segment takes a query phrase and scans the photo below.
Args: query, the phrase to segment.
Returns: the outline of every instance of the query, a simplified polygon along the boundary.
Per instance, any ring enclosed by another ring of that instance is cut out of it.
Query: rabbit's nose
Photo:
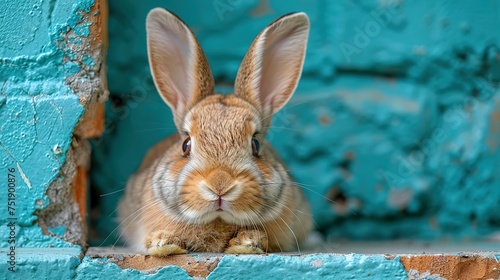
[[[232,177],[228,172],[221,170],[214,170],[207,176],[206,181],[206,186],[218,196],[222,196],[229,192],[231,189],[235,187],[234,181]]]

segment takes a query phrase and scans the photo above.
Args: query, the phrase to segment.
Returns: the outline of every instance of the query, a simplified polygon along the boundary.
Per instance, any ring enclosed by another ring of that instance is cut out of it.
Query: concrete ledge
[[[328,244],[310,252],[255,255],[232,255],[208,253],[181,255],[159,258],[136,254],[124,248],[89,248],[84,262],[89,263],[88,270],[102,271],[105,266],[120,270],[120,276],[131,276],[150,279],[155,279],[171,275],[170,279],[269,279],[277,277],[281,279],[295,278],[314,279],[321,277],[332,279],[500,279],[500,243],[444,244],[402,241],[385,243],[356,243]]]
[[[320,248],[309,252],[254,255],[234,255],[207,253],[181,255],[159,258],[136,254],[124,248],[90,248],[82,259],[80,248],[18,248],[15,253],[15,272],[10,271],[8,249],[0,249],[0,274],[10,279],[50,279],[60,277],[64,279],[221,279],[389,279],[433,280],[480,279],[500,279],[500,244],[490,243],[451,244],[413,242],[355,243],[345,242],[337,244],[325,244]],[[485,245],[490,251],[484,251]]]

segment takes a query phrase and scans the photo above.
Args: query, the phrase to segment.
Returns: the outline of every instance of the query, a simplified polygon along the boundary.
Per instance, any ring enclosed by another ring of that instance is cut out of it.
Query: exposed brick
[[[410,279],[418,279],[416,278],[411,278],[412,273],[409,271],[413,270],[417,271],[421,274],[428,272],[431,275],[436,275],[448,279],[484,280],[491,279],[500,279],[500,262],[494,258],[489,257],[485,257],[480,254],[472,254],[470,255],[428,255],[406,256],[401,256],[401,262],[409,273]]]

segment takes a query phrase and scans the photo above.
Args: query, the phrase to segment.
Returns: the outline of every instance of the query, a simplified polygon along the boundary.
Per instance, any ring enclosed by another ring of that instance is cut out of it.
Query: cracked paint
[[[19,16],[0,16],[0,36],[3,48],[0,48],[0,80],[3,81],[0,97],[0,174],[6,174],[8,168],[15,168],[16,189],[17,247],[49,247],[74,246],[55,238],[44,235],[38,225],[33,223],[38,219],[34,212],[47,208],[50,200],[46,196],[46,190],[56,178],[62,180],[61,176],[70,176],[59,172],[66,162],[67,153],[71,146],[73,131],[84,111],[80,98],[65,81],[82,69],[77,63],[79,55],[72,62],[64,61],[65,54],[82,52],[83,47],[76,52],[59,44],[74,28],[78,28],[77,34],[72,34],[72,38],[89,36],[91,23],[85,17],[94,1],[85,0],[73,2],[69,1],[24,0],[0,4],[1,8]],[[0,195],[0,227],[7,222],[6,195]],[[0,230],[0,249],[7,246],[6,231]]]
[[[184,280],[194,279],[186,273],[188,272],[177,266],[167,266],[148,273],[133,269],[122,269],[117,265],[108,261],[106,258],[98,259],[93,259],[85,256],[81,265],[78,266],[76,279],[110,278],[114,278],[141,279],[161,279]]]
[[[59,169],[65,160],[65,152],[56,157],[53,153],[54,142],[58,145],[62,151],[68,151],[71,141],[71,136],[73,128],[78,122],[82,112],[82,108],[78,101],[78,97],[73,95],[55,98],[51,96],[39,96],[34,107],[31,98],[18,100],[27,101],[31,106],[24,105],[24,108],[33,108],[31,114],[23,114],[26,118],[13,118],[3,117],[19,112],[16,106],[5,106],[0,113],[0,119],[4,118],[6,120],[1,127],[1,131],[9,131],[13,133],[1,133],[0,138],[5,153],[1,155],[9,159],[3,159],[2,169],[16,166],[18,178],[23,179],[17,181],[17,202],[20,209],[26,209],[31,211],[18,211],[19,224],[27,226],[37,218],[32,214],[36,210],[35,201],[45,195],[45,189],[49,182],[57,178],[58,174],[51,171],[55,168]],[[7,213],[5,203],[0,206],[0,212]],[[36,116],[36,126],[27,123]],[[24,134],[24,138],[19,131],[18,127],[26,127],[26,130],[20,129]],[[9,104],[15,104],[16,98],[12,98]],[[57,110],[58,106],[65,110]],[[30,112],[24,109],[23,113]],[[29,163],[36,162],[36,165]],[[2,214],[1,218],[6,217]]]
[[[189,273],[204,272],[205,269],[214,269],[207,275],[206,279],[272,279],[276,278],[285,279],[293,279],[299,277],[306,279],[318,279],[326,277],[330,279],[407,279],[407,274],[397,256],[390,260],[377,254],[372,256],[357,254],[336,255],[332,254],[313,254],[293,256],[271,254],[273,255],[222,255],[215,261],[215,269],[208,265],[202,272],[193,266]],[[205,276],[200,277],[188,274],[186,270],[176,265],[165,265],[141,271],[133,268],[122,269],[108,258],[95,258],[85,257],[82,263],[77,269],[77,279],[86,279],[96,277],[110,277],[144,279],[162,279],[166,277],[170,279],[205,279]],[[151,258],[140,262],[152,262]]]
[[[29,189],[33,188],[32,187],[31,183],[27,177],[23,170],[19,164],[19,162],[16,162],[16,165],[19,172],[23,180],[26,184]]]

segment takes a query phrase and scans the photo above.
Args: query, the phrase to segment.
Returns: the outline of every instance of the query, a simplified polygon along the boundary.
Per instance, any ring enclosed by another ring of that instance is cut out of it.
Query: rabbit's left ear
[[[301,75],[305,56],[310,24],[306,13],[293,13],[283,16],[276,20],[268,26],[255,38],[242,63],[238,72],[235,83],[235,94],[246,99],[255,105],[266,117],[275,113],[285,105],[291,97],[296,88]]]
[[[188,109],[198,101],[209,95],[213,94],[214,90],[214,80],[206,57],[192,31],[176,16],[170,12],[161,8],[155,8],[148,14],[146,22],[147,34],[148,54],[151,71],[154,79],[155,84],[161,96],[173,111],[175,124],[178,126]]]

